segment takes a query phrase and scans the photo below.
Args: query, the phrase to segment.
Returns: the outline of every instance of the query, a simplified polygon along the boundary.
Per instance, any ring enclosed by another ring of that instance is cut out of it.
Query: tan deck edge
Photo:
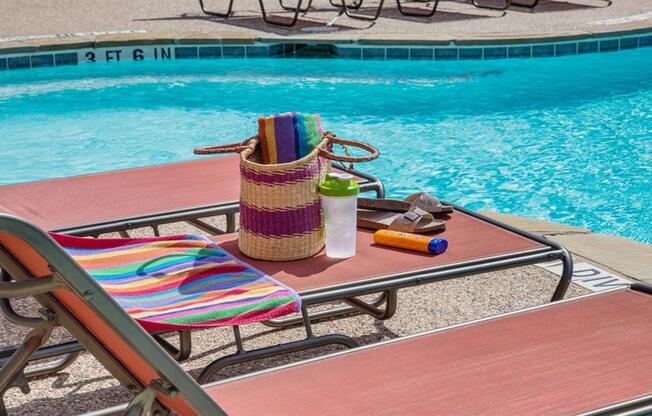
[[[449,35],[439,34],[363,34],[353,35],[325,34],[311,37],[270,35],[266,36],[257,36],[245,31],[231,32],[199,33],[200,32],[141,33],[110,35],[100,35],[93,37],[72,37],[33,39],[16,41],[0,42],[0,54],[34,53],[44,51],[143,45],[219,44],[252,44],[257,42],[268,43],[348,44],[389,45],[473,46],[533,44],[538,43],[558,43],[567,41],[588,40],[596,38],[633,36],[645,33],[652,33],[652,19],[609,26],[586,26],[576,30],[545,33],[503,33],[469,34],[462,33]]]
[[[606,267],[619,274],[632,279],[652,284],[652,245],[627,238],[613,235],[596,233],[584,228],[571,226],[554,222],[534,219],[521,216],[491,212],[481,212],[483,214],[500,221],[525,230],[531,232],[542,235],[560,244],[573,253],[593,263]]]

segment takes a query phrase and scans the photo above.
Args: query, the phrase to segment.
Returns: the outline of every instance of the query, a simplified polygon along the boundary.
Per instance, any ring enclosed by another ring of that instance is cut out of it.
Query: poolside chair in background
[[[340,0],[341,4],[336,4],[333,0],[329,0],[332,5],[339,7],[344,14],[349,17],[354,19],[368,21],[375,21],[379,18],[383,8],[385,0],[380,0],[378,5],[374,13],[370,15],[359,13],[354,13],[350,10],[359,10],[362,5],[364,0],[360,0],[356,3],[348,5],[345,0]],[[401,15],[412,17],[431,17],[435,15],[440,0],[436,0],[428,1],[433,4],[428,8],[418,12],[414,11],[409,11],[401,2],[401,0],[396,0],[398,10]]]
[[[533,10],[537,7],[541,0],[520,1],[514,0],[472,0],[472,3],[475,7],[480,8],[495,10],[506,10],[512,6],[520,7],[528,9]],[[601,6],[592,6],[595,7],[608,7],[612,5],[612,0],[597,0],[604,4]],[[497,2],[496,6],[492,4],[493,2]]]
[[[303,1],[305,0],[297,0],[297,7],[287,6],[283,0],[278,0],[280,5],[284,10],[293,12],[294,14],[289,22],[283,20],[273,19],[268,16],[263,0],[258,0],[264,22],[271,25],[286,27],[291,27],[297,24],[299,13],[307,13],[310,8],[311,8],[313,0],[307,0],[307,4],[302,9]],[[228,3],[226,12],[218,12],[207,9],[204,4],[204,0],[199,0],[200,7],[203,13],[208,15],[227,19],[232,13],[234,0],[228,0]]]
[[[11,216],[0,215],[0,245],[3,249],[0,266],[16,275],[19,281],[0,285],[0,295],[4,297],[33,296],[44,308],[41,319],[9,361],[0,371],[0,392],[21,381],[21,372],[29,357],[47,338],[55,323],[61,324],[74,336],[122,383],[137,392],[129,404],[95,412],[94,416],[119,414],[142,415],[155,411],[186,416],[204,415],[357,414],[363,415],[390,414],[525,414],[543,412],[548,415],[584,413],[594,415],[637,414],[644,410],[652,410],[652,329],[648,319],[652,311],[652,287],[638,284],[631,287],[592,295],[345,352],[200,387],[178,365],[139,325],[44,232],[26,222]]]

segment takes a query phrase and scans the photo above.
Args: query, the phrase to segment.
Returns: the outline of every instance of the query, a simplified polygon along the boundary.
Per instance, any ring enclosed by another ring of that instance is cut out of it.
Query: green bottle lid
[[[341,197],[354,196],[359,193],[359,185],[354,179],[353,175],[342,173],[328,173],[325,182],[319,187],[320,194],[326,196]]]

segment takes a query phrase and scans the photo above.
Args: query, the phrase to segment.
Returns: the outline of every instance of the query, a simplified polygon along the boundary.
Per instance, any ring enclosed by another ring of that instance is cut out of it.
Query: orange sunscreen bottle
[[[448,246],[447,240],[409,233],[387,230],[379,230],[374,233],[374,241],[376,244],[390,246],[410,250],[434,254],[441,254],[445,252]]]

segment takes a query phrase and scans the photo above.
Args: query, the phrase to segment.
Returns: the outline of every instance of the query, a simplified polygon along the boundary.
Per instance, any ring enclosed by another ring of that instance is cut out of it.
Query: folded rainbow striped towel
[[[294,291],[262,272],[234,257],[215,243],[203,237],[194,235],[182,235],[148,238],[93,239],[51,233],[51,235],[121,307],[147,331],[163,331],[238,325],[272,319],[300,310],[300,298]]]
[[[286,113],[258,118],[259,129],[258,133],[261,143],[264,164],[288,163],[297,160],[307,155],[319,144],[323,133],[320,122],[319,114],[312,115],[295,113]]]

